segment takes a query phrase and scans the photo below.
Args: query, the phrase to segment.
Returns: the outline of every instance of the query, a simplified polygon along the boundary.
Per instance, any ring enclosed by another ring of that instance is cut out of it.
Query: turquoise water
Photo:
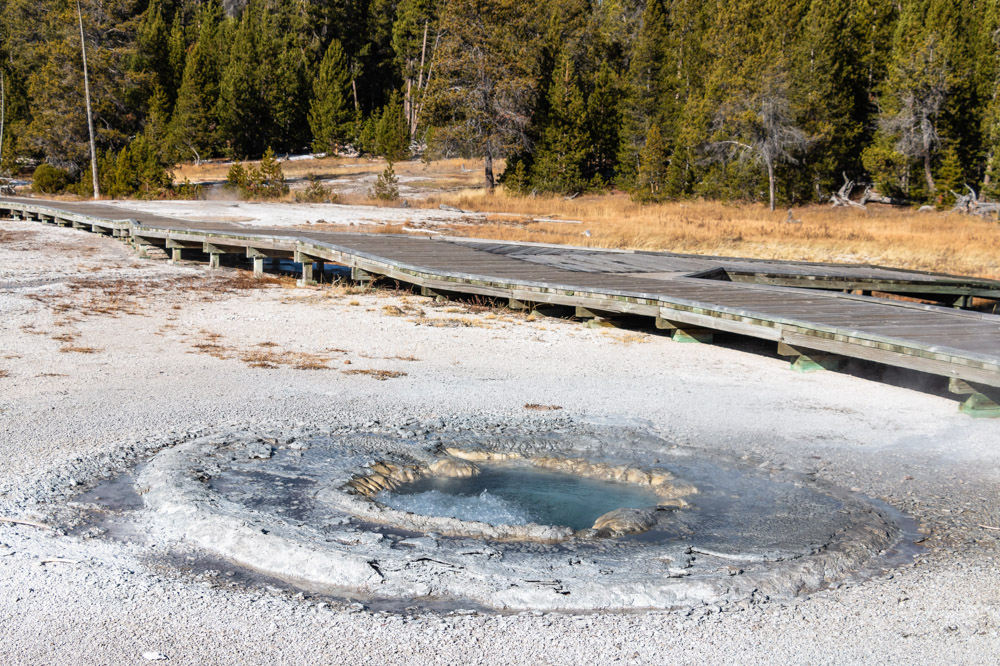
[[[478,476],[467,478],[425,478],[391,492],[379,494],[378,500],[392,508],[424,515],[455,518],[492,524],[521,525],[531,523],[566,526],[576,530],[591,528],[598,517],[617,508],[641,508],[657,505],[658,497],[648,489],[636,485],[590,479],[526,466],[483,465]]]

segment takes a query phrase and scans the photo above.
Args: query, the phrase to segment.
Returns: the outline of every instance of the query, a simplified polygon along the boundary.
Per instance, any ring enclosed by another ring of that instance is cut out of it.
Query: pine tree
[[[938,190],[933,173],[940,147],[946,142],[953,144],[963,166],[972,161],[980,139],[981,121],[978,115],[976,67],[970,36],[966,26],[971,0],[915,0],[902,6],[893,41],[888,75],[882,87],[880,99],[883,110],[879,123],[880,133],[894,142],[894,150],[912,162],[914,169],[923,172],[923,187],[916,188],[917,180],[904,176],[910,195],[930,198]]]
[[[312,50],[306,38],[303,4],[301,0],[272,4],[262,2],[256,31],[257,67],[260,80],[261,98],[266,119],[265,129],[268,143],[274,147],[285,151],[305,149],[310,139],[308,119],[309,99],[312,93],[311,81],[307,73]]]
[[[669,154],[658,125],[652,124],[647,133],[639,159],[639,166],[632,197],[638,201],[645,202],[658,201],[664,199],[669,161]]]
[[[212,154],[216,147],[217,120],[215,111],[219,93],[219,71],[216,56],[218,17],[219,7],[213,2],[207,2],[202,11],[198,40],[187,54],[182,80],[170,125],[171,148],[178,156],[193,157],[198,161]]]
[[[248,8],[244,14],[229,51],[229,61],[222,74],[216,111],[218,122],[219,143],[225,146],[229,156],[243,156],[260,154],[267,140],[265,116],[259,85],[258,61],[252,23],[255,8]]]
[[[393,201],[399,199],[398,178],[395,174],[392,161],[388,161],[385,168],[369,191],[369,198],[385,201]]]
[[[349,97],[350,93],[350,77],[345,56],[339,40],[333,39],[330,44],[320,64],[319,72],[313,84],[313,96],[308,119],[313,138],[312,146],[314,151],[335,153],[339,147],[343,146],[351,135],[354,115]]]
[[[158,84],[154,89],[149,104],[143,135],[156,152],[161,163],[166,164],[170,161],[168,126],[169,103],[166,94]]]
[[[557,70],[562,72],[555,80],[549,90],[548,99],[548,112],[537,147],[532,171],[532,184],[541,191],[569,193],[580,192],[586,189],[588,183],[585,174],[586,164],[589,151],[589,140],[586,125],[586,110],[584,100],[568,60],[563,54],[558,61]]]
[[[861,173],[860,154],[867,108],[865,83],[853,34],[855,29],[851,15],[852,0],[813,0],[804,19],[801,41],[795,50],[792,65],[793,105],[803,129],[810,136],[811,142],[806,156],[801,185],[806,189],[801,194],[817,200],[838,186],[841,173]]]
[[[593,80],[593,89],[587,100],[586,119],[585,123],[590,147],[586,175],[593,180],[595,185],[602,186],[611,182],[614,177],[617,165],[617,155],[620,144],[621,112],[621,90],[618,77],[605,61],[600,67]]]
[[[668,10],[663,0],[648,0],[642,19],[642,26],[631,57],[628,78],[627,95],[623,105],[623,119],[619,157],[619,183],[627,187],[633,184],[639,169],[639,157],[651,125],[662,126],[663,118],[661,105],[674,92],[669,73],[668,50],[671,42]]]
[[[792,103],[788,57],[797,36],[799,20],[808,8],[808,0],[789,3],[776,0],[739,0],[728,4],[717,16],[709,40],[714,59],[712,69],[707,76],[702,110],[708,117],[710,134],[703,139],[702,155],[714,163],[703,179],[709,193],[726,198],[766,199],[773,211],[778,198],[779,172],[781,164],[797,161],[808,140],[800,127]]]
[[[137,70],[148,72],[152,75],[153,85],[165,90],[172,88],[174,82],[170,59],[170,34],[163,16],[161,3],[157,0],[152,0],[143,15],[136,38],[137,46]]]
[[[987,2],[987,10],[983,18],[981,44],[981,52],[987,55],[983,59],[984,65],[988,65],[984,77],[985,82],[982,97],[987,102],[983,115],[982,128],[983,146],[982,155],[983,169],[982,188],[987,196],[1000,198],[1000,4]]]
[[[409,156],[409,129],[403,111],[401,100],[398,92],[393,92],[388,105],[382,110],[375,128],[375,142],[376,152],[391,162],[406,160]]]
[[[953,145],[948,145],[942,152],[942,157],[936,173],[936,182],[938,190],[937,203],[938,207],[946,207],[955,204],[955,193],[961,194],[966,179],[964,175],[960,159],[957,151]]]
[[[532,27],[525,6],[516,0],[445,0],[440,17],[441,41],[435,53],[434,75],[425,97],[428,118],[433,126],[433,138],[436,149],[442,152],[451,151],[484,157],[484,185],[490,192],[495,188],[493,162],[527,147],[529,118],[527,113],[532,108],[537,81],[533,75]]]
[[[172,110],[176,101],[183,77],[187,55],[188,46],[186,32],[179,12],[175,16],[171,27],[168,44],[169,83],[163,87],[168,97],[170,109]]]
[[[272,149],[268,147],[261,160],[259,169],[262,181],[262,196],[269,198],[279,198],[288,192],[289,189],[285,182],[285,176],[279,162],[276,158]]]

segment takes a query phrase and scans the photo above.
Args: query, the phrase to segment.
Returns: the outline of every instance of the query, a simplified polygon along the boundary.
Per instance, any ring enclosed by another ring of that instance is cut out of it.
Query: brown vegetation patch
[[[69,353],[92,354],[102,351],[101,349],[87,346],[82,346],[64,345],[58,350],[63,353]]]
[[[491,325],[487,322],[479,319],[451,317],[443,317],[439,318],[435,317],[418,316],[409,320],[417,325],[429,326],[439,328],[473,327],[484,328],[491,328]]]
[[[535,411],[554,411],[564,409],[560,406],[556,405],[548,405],[536,403],[528,403],[524,405],[524,409]]]
[[[236,270],[214,281],[216,287],[223,289],[238,290],[247,290],[268,288],[277,286],[284,287],[294,286],[295,280],[288,276],[263,275],[257,276],[251,271]]]
[[[8,245],[24,243],[33,239],[37,236],[37,232],[32,230],[6,230],[0,229],[0,243],[8,246],[3,249],[20,251],[24,250],[35,249],[33,245],[11,247]]]
[[[222,360],[238,360],[253,368],[272,369],[283,367],[290,367],[301,370],[313,370],[328,369],[329,357],[325,355],[284,350],[276,343],[269,341],[259,343],[252,349],[240,349],[226,344],[220,334],[202,329],[199,333],[200,338],[190,344],[196,353],[203,353]]]
[[[364,375],[369,376],[377,380],[383,381],[408,375],[406,372],[399,371],[368,369],[353,369],[349,370],[342,370],[341,372],[348,375]]]
[[[389,316],[400,317],[406,314],[403,309],[397,306],[393,305],[387,305],[382,308],[382,314]]]

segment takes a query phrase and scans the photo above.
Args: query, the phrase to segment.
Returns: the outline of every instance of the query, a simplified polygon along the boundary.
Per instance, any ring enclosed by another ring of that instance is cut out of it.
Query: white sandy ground
[[[437,209],[419,209],[404,207],[386,207],[317,203],[273,203],[218,200],[207,201],[166,200],[162,201],[119,201],[103,202],[129,209],[182,219],[230,222],[252,227],[291,227],[326,224],[348,227],[411,224],[416,228],[433,230],[435,226],[452,226],[484,221],[486,215]]]
[[[179,277],[204,285],[208,269],[137,258],[115,240],[31,223],[0,221],[0,414],[0,515],[44,518],[51,503],[117,468],[125,450],[153,446],[179,434],[237,426],[270,429],[277,423],[402,423],[409,418],[511,418],[527,403],[559,404],[574,419],[639,417],[680,443],[805,472],[886,501],[918,518],[929,538],[916,562],[870,580],[788,602],[655,613],[572,615],[399,615],[353,611],[265,588],[229,589],[214,577],[183,577],[147,556],[145,547],[0,523],[0,664],[146,664],[143,653],[160,652],[174,664],[383,663],[831,663],[996,663],[1000,657],[1000,532],[979,526],[1000,527],[1000,423],[961,416],[953,400],[842,374],[795,374],[780,360],[719,346],[676,344],[658,336],[583,328],[570,322],[458,313],[416,296],[336,295],[328,289],[271,288],[229,292],[146,287],[132,290],[133,314],[112,315],[96,313],[111,297],[86,288],[69,297],[68,280],[143,277],[154,286]],[[255,369],[235,358],[219,359],[193,349],[211,332],[225,349],[245,350],[267,341],[286,351],[328,355],[331,370]],[[430,318],[466,320],[469,326],[438,327],[382,312],[386,305],[421,307]],[[408,375],[384,382],[338,372],[344,367],[401,370]],[[53,335],[76,333],[72,346],[97,348],[94,353],[62,352]]]

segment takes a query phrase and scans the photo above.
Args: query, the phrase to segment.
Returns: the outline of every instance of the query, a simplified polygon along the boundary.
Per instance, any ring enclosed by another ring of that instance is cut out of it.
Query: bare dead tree
[[[782,71],[764,77],[757,94],[720,108],[715,119],[715,135],[732,137],[709,142],[705,149],[711,159],[722,160],[735,159],[752,162],[765,167],[768,176],[770,210],[774,212],[776,201],[776,166],[781,162],[797,163],[796,153],[809,145],[808,137],[796,124],[789,100],[787,78]]]
[[[77,4],[81,44],[85,90],[86,110],[88,126],[93,184],[93,197],[95,200],[100,198],[98,167],[96,148],[93,125],[88,68],[87,61],[85,37],[80,0],[77,0]]]
[[[938,51],[934,36],[904,64],[893,79],[895,81],[899,107],[895,112],[883,115],[879,122],[881,130],[888,135],[897,137],[895,148],[897,152],[910,158],[922,160],[926,184],[929,191],[934,192],[936,188],[932,172],[932,158],[942,143],[935,124],[949,93],[949,67]]]
[[[425,100],[437,145],[444,150],[483,157],[485,187],[492,192],[495,186],[494,161],[529,145],[527,131],[536,82],[531,70],[533,59],[524,36],[529,30],[526,9],[517,0],[455,0],[446,4],[440,19],[441,43],[432,56],[431,66],[436,76],[426,89]]]
[[[830,196],[830,200],[833,207],[854,207],[866,210],[864,202],[856,202],[850,197],[856,186],[855,181],[849,179],[846,173],[843,173],[844,183],[838,191]],[[871,188],[867,188],[865,194],[866,196]]]
[[[990,202],[979,198],[979,196],[973,188],[966,183],[966,194],[962,195],[952,192],[956,199],[952,212],[978,215],[983,217],[996,216],[1000,216],[1000,203],[996,202]]]

